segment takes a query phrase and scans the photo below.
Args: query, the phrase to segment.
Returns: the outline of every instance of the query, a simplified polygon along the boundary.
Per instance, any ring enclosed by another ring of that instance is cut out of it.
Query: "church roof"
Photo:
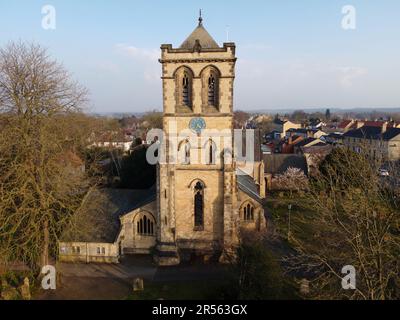
[[[219,48],[219,46],[204,27],[203,25],[201,16],[200,16],[198,25],[196,28],[182,44],[180,47],[182,49],[187,49],[191,50],[198,46],[198,43],[202,49],[212,49]]]
[[[242,170],[238,169],[236,175],[237,173],[237,183],[240,190],[241,190],[253,199],[261,203],[263,199],[259,196],[258,188],[253,178],[249,175],[242,171]]]
[[[78,225],[76,228],[67,229],[62,236],[62,241],[69,242],[96,242],[113,243],[118,235],[120,228],[120,217],[129,213],[143,206],[156,200],[156,189],[154,185],[151,189],[144,190],[112,189],[103,189],[94,191],[89,194],[86,205],[77,217]]]

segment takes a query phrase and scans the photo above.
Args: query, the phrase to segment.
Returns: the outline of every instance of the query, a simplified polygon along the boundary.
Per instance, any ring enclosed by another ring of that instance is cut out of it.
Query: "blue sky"
[[[199,8],[203,9],[205,27],[220,45],[227,40],[227,26],[229,26],[229,41],[236,41],[238,58],[235,88],[235,108],[245,110],[287,108],[339,107],[344,108],[367,107],[400,107],[400,0],[350,0],[342,1],[302,0],[269,1],[261,0],[232,0],[228,1],[204,0],[163,0],[107,0],[0,0],[0,47],[12,40],[34,41],[48,48],[52,56],[64,64],[77,80],[90,90],[91,111],[102,112],[138,112],[162,108],[160,71],[161,67],[158,62],[159,48],[162,43],[171,43],[175,46],[180,45],[196,26]],[[41,11],[43,5],[53,5],[56,10],[56,30],[44,30],[41,26],[43,15]],[[356,30],[344,30],[341,25],[343,16],[342,7],[346,5],[353,5],[356,10]]]

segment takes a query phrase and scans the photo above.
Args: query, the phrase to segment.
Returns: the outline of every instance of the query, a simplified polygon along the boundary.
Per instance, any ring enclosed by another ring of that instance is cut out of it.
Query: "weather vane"
[[[202,25],[203,18],[202,17],[202,11],[200,8],[199,13],[199,25]]]

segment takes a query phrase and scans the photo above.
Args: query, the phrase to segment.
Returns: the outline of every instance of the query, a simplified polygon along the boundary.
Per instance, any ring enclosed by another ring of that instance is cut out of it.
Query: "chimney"
[[[382,134],[386,132],[387,130],[388,123],[386,122],[385,121],[382,125]]]

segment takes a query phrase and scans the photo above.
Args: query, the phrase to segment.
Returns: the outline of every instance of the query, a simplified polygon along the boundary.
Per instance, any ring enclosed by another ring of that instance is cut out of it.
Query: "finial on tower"
[[[203,25],[202,24],[203,19],[202,16],[202,11],[200,8],[199,15],[199,20],[198,18],[199,22],[199,26]]]

